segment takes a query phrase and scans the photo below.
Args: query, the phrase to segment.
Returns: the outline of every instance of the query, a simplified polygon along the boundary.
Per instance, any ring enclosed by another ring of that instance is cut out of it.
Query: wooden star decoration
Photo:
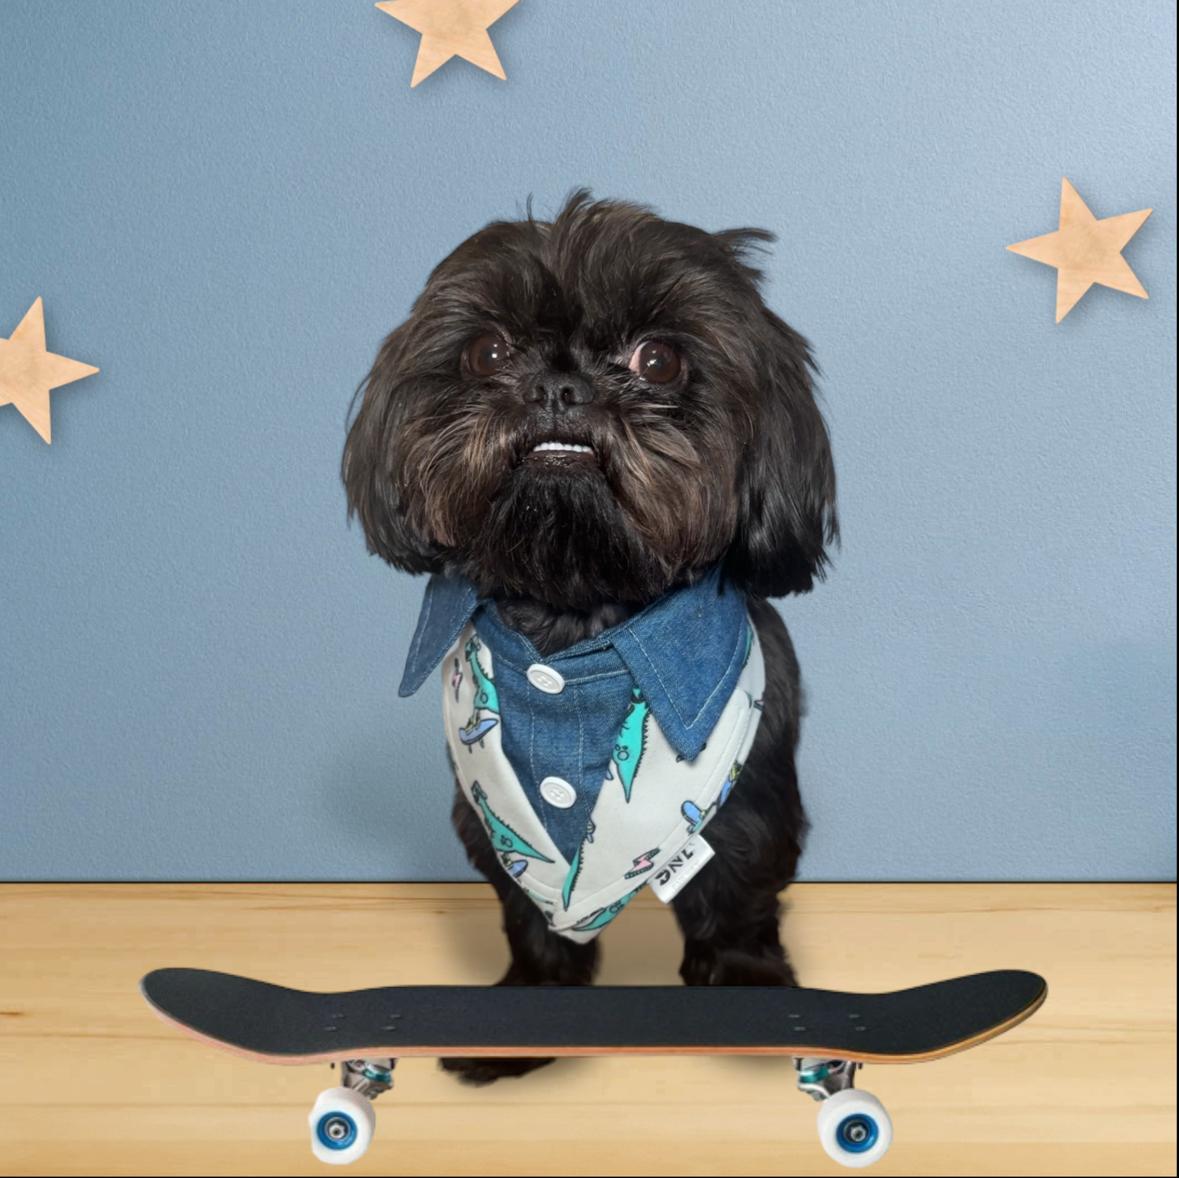
[[[99,369],[75,360],[46,351],[44,319],[42,299],[38,296],[8,340],[0,337],[0,407],[11,402],[47,443],[51,442],[50,390],[57,388],[97,373]]]
[[[1057,268],[1056,323],[1060,322],[1095,283],[1145,299],[1149,296],[1121,252],[1152,212],[1150,208],[1100,219],[1096,218],[1069,181],[1064,177],[1061,191],[1059,227],[1056,231],[1007,246],[1010,251]]]
[[[415,87],[453,57],[459,56],[502,79],[507,78],[487,29],[517,4],[519,0],[381,0],[375,7],[422,34],[411,85]]]

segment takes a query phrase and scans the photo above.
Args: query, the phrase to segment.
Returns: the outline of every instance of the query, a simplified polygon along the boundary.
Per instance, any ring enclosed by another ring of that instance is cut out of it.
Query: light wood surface
[[[1061,192],[1059,226],[1056,231],[1010,245],[1007,250],[1057,268],[1056,323],[1060,322],[1095,283],[1145,299],[1149,296],[1121,252],[1152,212],[1150,208],[1100,219],[1096,218],[1069,181],[1064,177]]]
[[[308,989],[494,980],[506,960],[491,889],[475,885],[28,885],[0,885],[0,1174],[324,1174],[307,1146],[305,1115],[318,1090],[332,1082],[328,1068],[272,1068],[207,1048],[160,1023],[137,994],[137,978],[156,965],[190,965],[238,972]],[[847,884],[794,887],[783,928],[803,982],[822,987],[881,991],[988,968],[1027,967],[1049,978],[1049,1001],[1032,1019],[991,1043],[934,1063],[864,1069],[860,1083],[886,1101],[897,1129],[893,1150],[873,1171],[882,1174],[1175,1175],[1175,890],[1173,885]],[[377,1102],[377,1139],[354,1174],[654,1175],[836,1174],[814,1135],[814,1105],[793,1091],[791,1067],[777,1059],[629,1057],[565,1062],[482,1090],[466,1088],[422,1058],[399,1064],[396,1090]],[[641,896],[604,938],[603,983],[675,982],[679,942],[669,911]]]
[[[506,75],[488,31],[491,25],[517,4],[519,0],[381,0],[374,6],[422,34],[411,85],[415,87],[456,55],[501,79],[505,79]]]
[[[52,390],[97,373],[98,369],[93,366],[47,351],[43,303],[38,296],[9,338],[0,338],[0,406],[12,403],[48,445],[52,439],[50,394]]]

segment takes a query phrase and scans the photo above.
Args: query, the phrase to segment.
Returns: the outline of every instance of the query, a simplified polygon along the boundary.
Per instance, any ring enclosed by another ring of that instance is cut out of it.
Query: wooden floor
[[[136,993],[137,978],[154,966],[199,964],[317,990],[404,983],[493,981],[506,960],[490,889],[472,885],[257,885],[0,885],[0,1173],[24,1175],[323,1174],[307,1148],[305,1115],[317,1091],[331,1082],[327,1068],[268,1067],[204,1047],[159,1022]],[[881,991],[987,968],[1023,966],[1049,978],[1049,1001],[1034,1018],[998,1040],[939,1062],[864,1069],[860,1084],[885,1100],[897,1130],[892,1151],[874,1170],[884,1175],[1175,1175],[1175,888],[1170,885],[800,885],[792,890],[783,930],[803,982],[822,987]],[[429,1060],[406,1060],[397,1069],[397,1090],[379,1100],[377,1138],[356,1175],[775,1175],[844,1173],[821,1153],[814,1131],[815,1106],[794,1092],[789,1063],[772,1059],[614,1058],[564,1061],[525,1078],[479,1090],[461,1086]],[[603,983],[676,982],[678,942],[670,912],[642,896],[604,937]]]

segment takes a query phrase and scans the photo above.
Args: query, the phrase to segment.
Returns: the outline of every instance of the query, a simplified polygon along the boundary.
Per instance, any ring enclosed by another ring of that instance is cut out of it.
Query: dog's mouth
[[[523,453],[521,462],[530,467],[558,467],[597,466],[598,458],[595,449],[587,442],[566,438],[550,438],[535,443]]]

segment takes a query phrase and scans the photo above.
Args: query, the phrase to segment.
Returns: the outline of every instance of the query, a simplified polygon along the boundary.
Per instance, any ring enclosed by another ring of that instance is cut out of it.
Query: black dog
[[[623,621],[657,598],[720,563],[726,582],[743,592],[764,653],[764,713],[737,788],[706,829],[715,857],[672,902],[686,944],[680,973],[687,984],[797,984],[779,937],[779,896],[794,876],[806,826],[793,762],[802,710],[798,665],[784,623],[764,598],[809,591],[826,566],[826,548],[836,539],[835,480],[827,432],[813,394],[811,353],[805,340],[764,305],[750,254],[773,235],[753,228],[710,233],[623,202],[593,201],[580,191],[553,221],[493,222],[461,245],[435,269],[408,319],[385,340],[362,389],[363,400],[348,434],[342,469],[350,507],[363,525],[370,550],[404,571],[460,574],[493,600],[503,620],[549,656]],[[596,968],[597,946],[566,941],[504,872],[478,814],[459,791],[452,817],[471,861],[500,895],[512,962],[501,984],[589,984]],[[526,1071],[545,1060],[450,1060],[447,1065],[475,1082]],[[554,437],[584,441],[580,450],[536,452],[537,443]]]

